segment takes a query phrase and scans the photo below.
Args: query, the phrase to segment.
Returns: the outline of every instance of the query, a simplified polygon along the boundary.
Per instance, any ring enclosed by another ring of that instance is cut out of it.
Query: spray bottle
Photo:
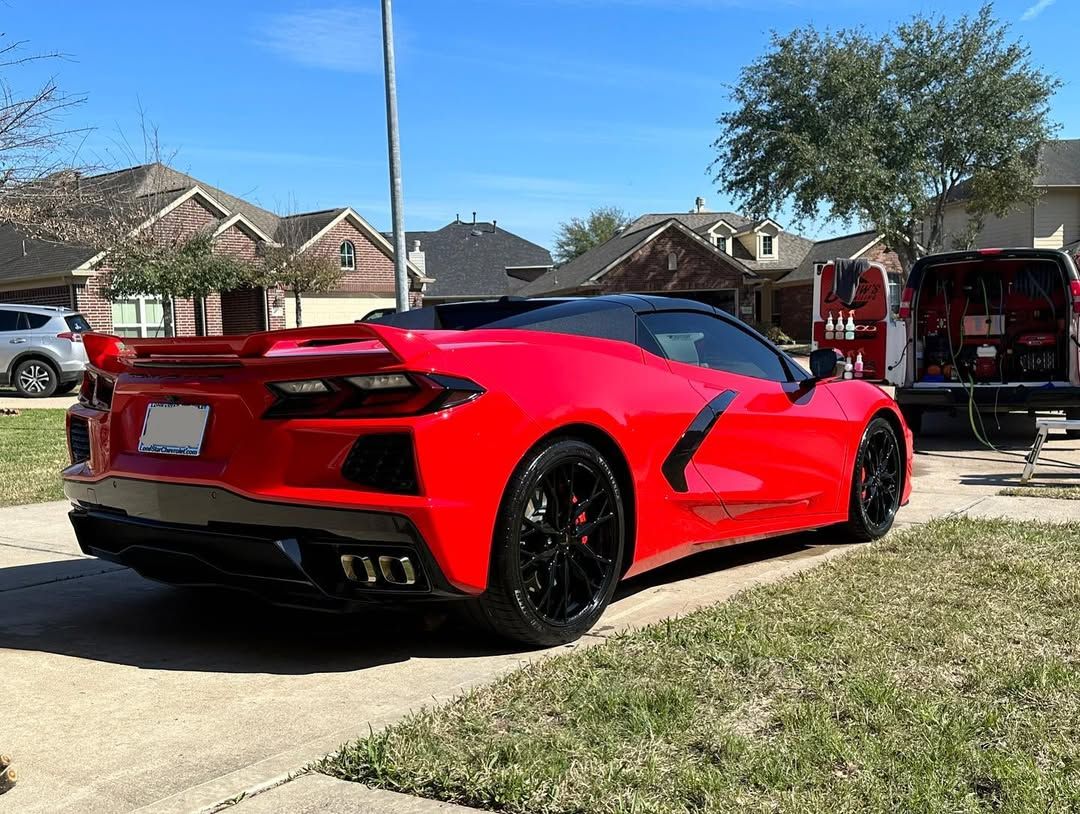
[[[845,379],[853,379],[853,367],[852,358],[850,354],[848,354],[845,361],[843,377]]]
[[[853,317],[855,311],[850,311],[849,314],[845,329],[845,334],[844,338],[847,340],[854,340],[855,336],[855,323]]]
[[[828,318],[825,327],[825,339],[830,341],[834,339],[834,331],[835,327],[831,310],[828,314]]]
[[[864,363],[861,348],[856,355],[853,372],[855,378],[862,378],[864,373]]]

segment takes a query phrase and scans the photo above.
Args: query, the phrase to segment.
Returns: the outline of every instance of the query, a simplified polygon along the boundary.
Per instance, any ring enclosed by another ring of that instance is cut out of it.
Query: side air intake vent
[[[90,456],[90,444],[88,423],[86,419],[73,415],[70,419],[68,439],[72,465],[78,463],[89,460]]]
[[[373,490],[401,494],[418,494],[418,487],[412,438],[409,433],[383,433],[364,435],[356,441],[350,451],[342,468],[342,476],[359,485]]]

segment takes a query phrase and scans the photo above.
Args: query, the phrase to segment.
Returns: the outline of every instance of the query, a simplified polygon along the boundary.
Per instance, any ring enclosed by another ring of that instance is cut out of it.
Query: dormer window
[[[770,235],[761,235],[761,253],[763,257],[774,257],[774,238]]]
[[[717,235],[715,238],[715,244],[719,251],[726,253],[728,252],[727,243],[727,239],[725,236],[721,236]]]

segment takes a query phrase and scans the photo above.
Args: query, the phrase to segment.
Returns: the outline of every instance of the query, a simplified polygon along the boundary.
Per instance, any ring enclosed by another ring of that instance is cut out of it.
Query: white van
[[[813,341],[816,347],[832,347],[854,360],[862,354],[864,378],[895,385],[895,397],[913,432],[918,432],[925,410],[980,413],[1064,411],[1069,418],[1080,418],[1080,337],[1080,276],[1072,258],[1062,251],[1019,248],[940,253],[920,258],[912,268],[895,315],[889,304],[887,271],[878,264],[865,265],[854,288],[837,294],[835,263],[825,264],[814,277]],[[833,321],[833,331],[827,331],[829,315]]]

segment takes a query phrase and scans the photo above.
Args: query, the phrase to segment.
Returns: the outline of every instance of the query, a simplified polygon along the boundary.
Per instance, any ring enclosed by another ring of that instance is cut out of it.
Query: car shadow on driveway
[[[452,603],[425,603],[399,607],[377,606],[346,615],[273,607],[254,597],[237,592],[172,588],[146,580],[129,570],[93,558],[19,565],[0,570],[0,648],[43,652],[159,670],[236,673],[307,674],[358,670],[409,659],[469,658],[528,651],[476,631]],[[613,601],[630,601],[639,592],[748,564],[812,552],[825,542],[820,533],[806,533],[705,551],[621,583]]]

